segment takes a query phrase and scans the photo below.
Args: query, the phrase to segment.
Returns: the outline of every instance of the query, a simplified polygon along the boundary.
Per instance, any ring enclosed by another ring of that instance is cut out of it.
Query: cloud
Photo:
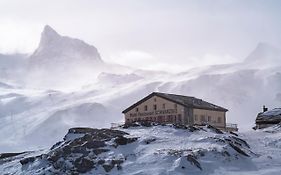
[[[2,19],[0,17],[0,52],[3,53],[29,53],[33,52],[37,45],[39,40],[40,35],[41,25],[31,24],[27,23],[29,22],[24,22],[6,19]],[[29,26],[30,25],[34,28],[30,28]]]
[[[129,50],[131,51],[126,51],[120,52],[117,54],[109,56],[110,57],[106,60],[113,63],[125,65],[136,68],[151,70],[159,70],[177,72],[177,70],[181,68],[182,67],[176,64],[172,65],[167,63],[164,62],[166,61],[161,61],[161,59],[156,57],[150,53],[138,50]]]
[[[240,0],[234,1],[181,1],[151,0],[135,1],[130,0],[118,1],[110,1],[88,0],[74,1],[64,0],[58,1],[52,0],[46,1],[28,0],[24,1],[8,0],[0,0],[0,53],[17,51],[24,52],[32,52],[36,47],[39,40],[41,30],[45,24],[49,24],[61,34],[81,39],[97,47],[105,60],[120,60],[119,64],[123,64],[144,67],[157,67],[163,69],[179,69],[177,65],[188,67],[195,65],[215,64],[222,60],[222,63],[233,62],[233,58],[243,60],[252,49],[261,41],[267,42],[280,47],[281,42],[280,2],[272,1],[244,1]],[[148,60],[153,64],[147,65],[143,64]],[[145,60],[138,62],[140,58]]]
[[[111,55],[106,61],[118,64],[120,64],[136,68],[151,70],[165,71],[177,73],[178,72],[185,71],[190,68],[210,65],[225,64],[237,62],[237,58],[233,57],[229,55],[223,55],[223,56],[211,54],[207,54],[202,57],[190,57],[186,59],[182,59],[181,61],[177,61],[177,59],[171,60],[173,59],[164,59],[147,52],[138,50],[129,50],[131,51],[126,51],[120,52],[117,54]]]

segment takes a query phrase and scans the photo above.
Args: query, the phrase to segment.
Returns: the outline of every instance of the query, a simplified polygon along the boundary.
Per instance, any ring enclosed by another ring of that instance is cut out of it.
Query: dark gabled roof
[[[201,99],[200,99],[193,97],[180,95],[172,94],[165,93],[153,92],[139,101],[129,107],[123,111],[121,112],[124,113],[125,113],[129,111],[138,105],[142,103],[147,100],[153,96],[157,96],[181,105],[187,107],[195,108],[200,109],[204,109],[216,111],[221,111],[225,112],[228,111],[228,110],[222,107],[212,104]]]

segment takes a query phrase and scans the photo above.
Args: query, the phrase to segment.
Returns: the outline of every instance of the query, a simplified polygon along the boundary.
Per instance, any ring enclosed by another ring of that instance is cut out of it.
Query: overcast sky
[[[260,42],[266,42],[281,48],[281,1],[269,0],[257,0],[253,1],[247,0],[195,0],[191,1],[185,0],[98,0],[0,0],[0,53],[24,52],[29,54],[37,47],[42,29],[47,24],[54,28],[60,34],[82,39],[98,48],[104,60],[131,65],[142,68],[179,70],[195,66],[203,65],[229,63],[244,59],[256,46]]]

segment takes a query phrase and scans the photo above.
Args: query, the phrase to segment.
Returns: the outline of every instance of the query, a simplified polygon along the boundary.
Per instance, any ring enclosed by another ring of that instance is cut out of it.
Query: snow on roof
[[[281,122],[281,108],[277,108],[261,113],[259,113],[256,119],[256,123],[263,123],[272,124],[276,124],[280,122]]]
[[[270,110],[262,113],[261,115],[266,116],[274,116],[281,115],[281,108],[277,108]]]

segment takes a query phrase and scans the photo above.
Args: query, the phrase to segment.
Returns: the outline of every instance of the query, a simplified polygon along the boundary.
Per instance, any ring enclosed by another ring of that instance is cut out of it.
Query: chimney
[[[269,109],[265,107],[265,105],[263,105],[263,112],[269,111],[267,110]]]

